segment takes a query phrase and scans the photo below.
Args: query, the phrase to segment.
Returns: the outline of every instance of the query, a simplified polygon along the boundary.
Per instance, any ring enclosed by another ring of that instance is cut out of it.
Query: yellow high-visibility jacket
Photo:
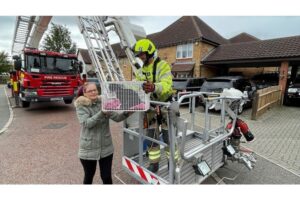
[[[162,60],[161,60],[157,62],[156,68],[155,79],[155,83],[153,78],[154,65],[155,61],[148,65],[144,66],[136,71],[136,80],[141,81],[147,81],[154,82],[155,86],[155,90],[151,96],[151,100],[166,102],[172,95],[173,91],[172,90],[172,76],[171,69],[169,65],[166,61]],[[160,58],[155,58],[158,59]]]

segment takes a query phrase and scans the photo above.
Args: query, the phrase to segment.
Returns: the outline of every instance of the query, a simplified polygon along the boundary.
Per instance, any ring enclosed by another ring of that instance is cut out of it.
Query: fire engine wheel
[[[21,106],[24,108],[26,108],[30,106],[30,102],[26,101],[19,100],[21,101]]]
[[[72,99],[66,99],[68,100],[64,100],[65,104],[71,104],[72,103]]]

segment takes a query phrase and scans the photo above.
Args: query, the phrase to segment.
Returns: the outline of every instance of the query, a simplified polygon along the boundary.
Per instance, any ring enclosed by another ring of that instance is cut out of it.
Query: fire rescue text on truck
[[[42,51],[35,49],[25,48],[21,55],[17,55],[13,56],[15,68],[16,71],[13,78],[14,82],[12,89],[18,106],[20,102],[22,107],[29,107],[31,102],[41,102],[58,101],[62,100],[67,104],[71,104],[77,92],[78,87],[83,83],[80,77],[80,73],[82,70],[81,62],[78,62],[76,54],[65,54],[49,51]]]

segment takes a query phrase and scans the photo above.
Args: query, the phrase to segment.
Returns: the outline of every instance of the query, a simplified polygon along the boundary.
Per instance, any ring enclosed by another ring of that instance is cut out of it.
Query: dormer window
[[[187,44],[179,45],[177,46],[176,59],[192,58],[193,56],[193,44],[191,43]]]

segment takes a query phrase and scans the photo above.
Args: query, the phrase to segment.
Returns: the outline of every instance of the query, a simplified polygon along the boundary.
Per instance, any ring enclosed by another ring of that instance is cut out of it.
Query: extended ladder
[[[50,22],[52,18],[52,16],[39,16],[36,18],[36,22],[35,22],[33,27],[27,44],[29,45],[27,46],[34,48],[38,48],[39,46],[39,44],[44,34],[44,33],[47,29]]]
[[[120,39],[120,46],[125,52],[133,70],[135,72],[139,65],[136,59],[130,49],[136,41],[136,38],[142,38],[146,36],[145,32],[143,28],[129,23],[128,19],[125,17],[89,16],[78,16],[78,26],[84,38],[93,64],[97,73],[98,78],[102,81],[120,81],[125,80],[124,75],[115,55],[109,42],[108,32],[112,30],[116,32]],[[51,20],[52,16],[18,16],[16,19],[16,23],[12,47],[12,54],[18,54],[26,47],[38,48],[39,43]]]
[[[89,54],[96,71],[97,76],[102,82],[106,82],[110,80],[113,81],[121,81],[125,80],[122,70],[120,67],[116,57],[109,42],[108,32],[107,31],[104,23],[108,18],[101,16],[87,16],[83,17],[79,16],[78,19],[78,24],[80,31],[83,35],[88,49]]]
[[[91,59],[96,71],[97,76],[102,82],[113,81],[125,81],[124,75],[122,69],[119,64],[116,56],[110,44],[108,35],[109,31],[115,31],[118,36],[119,35],[121,48],[124,50],[131,64],[134,71],[138,65],[136,60],[133,54],[130,50],[130,47],[136,42],[135,37],[131,29],[129,22],[120,17],[93,16],[78,16],[78,24],[80,31],[84,37],[88,50]],[[145,35],[142,29],[140,37],[144,37]]]
[[[16,23],[13,41],[12,46],[12,54],[19,54],[25,47],[38,48],[41,39],[44,33],[47,29],[48,25],[51,20],[52,16],[18,16],[16,19]]]
[[[17,16],[16,20],[16,24],[14,34],[12,46],[12,54],[18,54],[23,50],[27,43],[36,17],[34,16]]]

